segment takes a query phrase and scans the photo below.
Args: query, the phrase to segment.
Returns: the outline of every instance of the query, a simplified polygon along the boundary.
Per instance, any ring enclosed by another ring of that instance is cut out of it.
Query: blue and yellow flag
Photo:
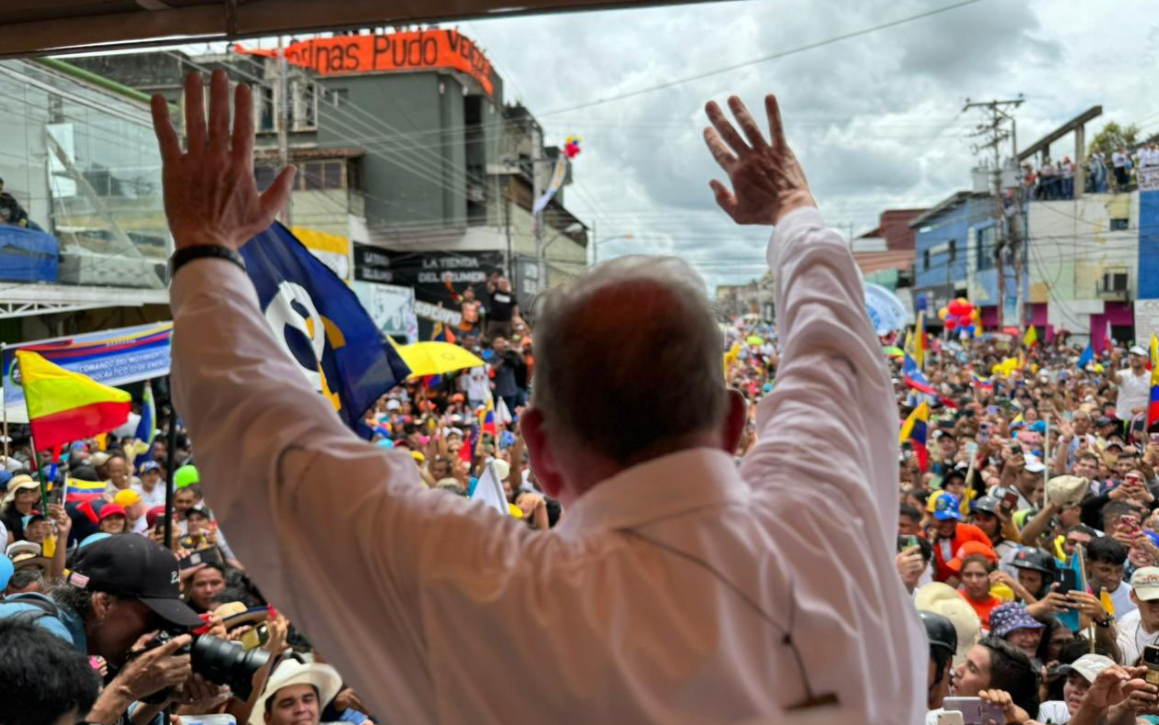
[[[409,376],[409,368],[360,304],[352,290],[324,264],[316,258],[282,225],[275,222],[270,228],[251,239],[240,249],[264,314],[278,340],[316,390],[325,396],[349,428],[369,439],[370,432],[363,422],[363,415],[381,396]]]
[[[150,382],[146,381],[142,397],[140,418],[135,435],[136,442],[134,450],[135,455],[134,464],[135,470],[139,470],[141,465],[151,458],[152,449],[156,434],[156,419],[155,404]]]

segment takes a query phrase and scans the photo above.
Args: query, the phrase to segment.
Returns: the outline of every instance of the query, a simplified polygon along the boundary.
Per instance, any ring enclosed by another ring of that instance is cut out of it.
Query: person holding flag
[[[380,717],[395,722],[508,721],[535,682],[535,719],[547,722],[734,722],[800,710],[825,723],[852,720],[868,725],[918,722],[924,710],[927,648],[921,623],[901,585],[882,586],[893,573],[898,514],[896,416],[881,347],[864,309],[861,276],[842,237],[826,227],[784,134],[775,98],[766,98],[771,141],[737,98],[729,100],[741,132],[710,102],[706,141],[733,185],[711,182],[719,205],[739,224],[776,225],[769,247],[782,345],[775,392],[763,399],[756,413],[757,440],[738,469],[733,458],[748,419],[744,397],[724,387],[720,332],[696,273],[682,259],[620,257],[547,294],[536,327],[536,397],[519,418],[538,483],[569,510],[557,527],[540,533],[481,504],[424,488],[408,453],[376,447],[352,434],[271,332],[261,301],[236,251],[269,226],[289,194],[294,172],[285,170],[262,195],[253,180],[253,93],[239,84],[231,135],[228,76],[213,74],[208,124],[199,74],[185,82],[187,153],[172,126],[164,97],[153,97],[154,124],[161,147],[166,212],[175,243],[172,286],[174,399],[196,443],[202,486],[262,591],[283,606]],[[836,557],[816,542],[857,541]],[[348,383],[327,373],[332,395]],[[674,355],[672,364],[656,364],[660,349]],[[851,612],[849,601],[873,602]]]

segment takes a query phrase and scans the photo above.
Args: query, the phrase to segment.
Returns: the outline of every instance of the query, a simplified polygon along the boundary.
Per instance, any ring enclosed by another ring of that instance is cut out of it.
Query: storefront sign
[[[381,331],[388,336],[406,337],[410,321],[415,313],[415,304],[414,291],[409,288],[362,281],[354,281],[351,286],[361,304]]]
[[[461,308],[454,296],[463,294],[468,287],[473,288],[476,298],[486,306],[488,301],[486,283],[494,273],[502,274],[504,260],[502,252],[419,252],[415,253],[397,252],[375,249],[374,254],[377,270],[388,270],[392,284],[414,288],[417,301],[427,302],[457,311]],[[377,258],[385,255],[385,265]]]
[[[488,95],[494,95],[494,71],[491,63],[475,43],[455,30],[435,29],[372,35],[345,35],[326,38],[317,38],[291,44],[284,50],[287,62],[308,69],[325,76],[372,72],[423,70],[441,68],[456,70],[466,74],[478,81]],[[257,55],[274,56],[275,50],[251,50],[237,45],[239,51]]]

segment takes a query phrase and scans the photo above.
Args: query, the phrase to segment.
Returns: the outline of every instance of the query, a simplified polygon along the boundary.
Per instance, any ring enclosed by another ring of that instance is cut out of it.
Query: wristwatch
[[[1109,628],[1114,619],[1114,617],[1108,614],[1103,621],[1094,621],[1095,625],[1101,628]]]
[[[246,269],[244,259],[238,252],[225,246],[215,245],[196,245],[176,250],[169,260],[169,271],[171,280],[180,268],[191,261],[201,258],[216,258],[228,260],[238,265],[243,271]]]

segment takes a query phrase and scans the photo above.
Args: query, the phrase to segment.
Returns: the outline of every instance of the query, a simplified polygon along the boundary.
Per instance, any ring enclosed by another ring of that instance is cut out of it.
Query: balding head
[[[703,282],[685,262],[675,258],[628,256],[608,261],[566,286],[549,291],[542,302],[536,326],[536,359],[531,421],[524,419],[525,434],[529,423],[542,423],[554,452],[564,447],[604,459],[613,467],[624,468],[661,455],[701,445],[709,438],[726,448],[721,436],[730,408],[722,367],[722,335],[708,306]]]

